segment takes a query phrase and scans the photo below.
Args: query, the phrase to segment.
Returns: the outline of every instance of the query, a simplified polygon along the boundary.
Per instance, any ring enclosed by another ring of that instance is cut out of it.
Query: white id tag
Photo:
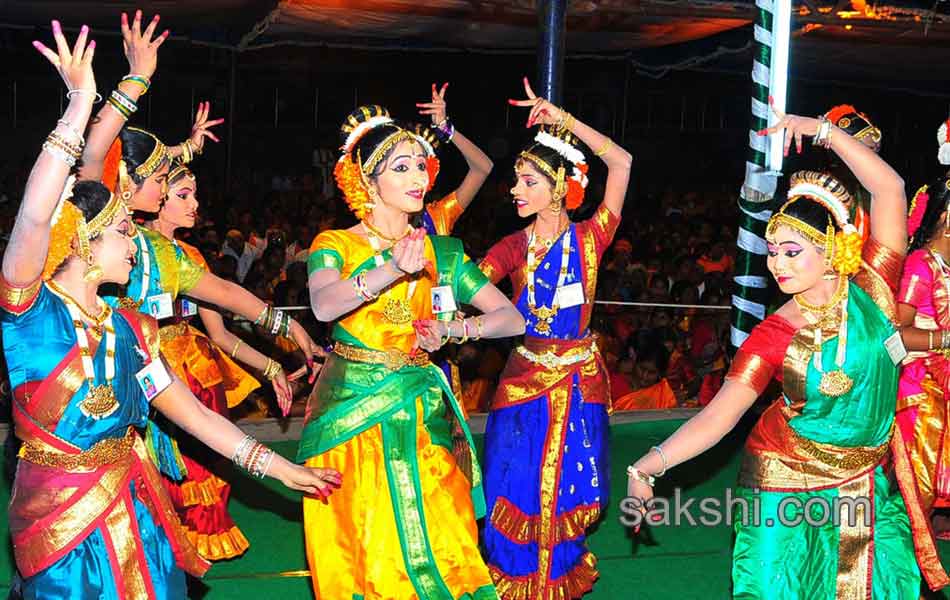
[[[150,296],[146,299],[146,307],[149,314],[156,319],[160,320],[174,316],[174,311],[172,298],[170,293],[163,293]]]
[[[181,317],[190,317],[196,315],[198,311],[198,305],[186,298],[181,298]]]
[[[454,298],[454,294],[451,286],[446,285],[431,288],[431,301],[432,313],[437,314],[459,310]]]
[[[885,347],[894,365],[898,365],[906,357],[908,353],[904,345],[899,330],[887,338],[884,342]]]
[[[580,282],[576,282],[558,288],[556,293],[555,300],[556,304],[561,308],[567,308],[584,304],[585,302],[583,286]]]
[[[149,402],[150,402],[159,394],[171,385],[171,378],[161,359],[155,359],[135,374],[139,385]]]

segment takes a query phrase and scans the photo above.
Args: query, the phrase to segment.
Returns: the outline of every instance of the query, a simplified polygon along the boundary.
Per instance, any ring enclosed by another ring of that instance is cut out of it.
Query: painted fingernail
[[[81,28],[81,34],[87,34],[89,30],[88,26],[84,25]]]
[[[774,97],[771,95],[769,95],[768,100],[769,103],[772,104],[774,103]]]
[[[61,32],[61,26],[59,21],[53,20],[52,23],[52,28],[54,33],[56,34],[60,34]]]
[[[766,135],[767,131],[767,129],[762,129],[756,132],[758,136],[762,136]]]
[[[88,48],[90,49],[94,49],[96,46],[96,42],[97,41],[93,40],[88,44]]]
[[[32,43],[32,44],[35,48],[39,49],[43,46],[42,45],[39,41],[35,40]]]

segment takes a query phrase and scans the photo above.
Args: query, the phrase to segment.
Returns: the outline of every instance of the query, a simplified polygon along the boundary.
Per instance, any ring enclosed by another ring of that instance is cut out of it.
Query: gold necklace
[[[546,239],[542,239],[536,233],[537,218],[532,225],[532,229],[531,236],[538,240],[548,250],[552,248],[554,243],[560,238],[569,225],[562,227],[559,216],[558,221],[558,228],[556,233],[552,238]]]
[[[368,232],[380,239],[394,245],[396,243],[407,236],[412,230],[411,226],[407,225],[407,229],[400,237],[396,238],[388,237],[378,229],[365,220],[360,222]]]
[[[399,299],[391,297],[387,299],[383,309],[383,315],[386,320],[395,325],[404,325],[410,323],[413,318],[410,301],[413,296],[418,283],[418,278],[411,276],[411,280],[408,285],[407,291],[405,299]],[[381,267],[384,263],[382,256],[382,250],[378,243],[379,239],[375,234],[373,230],[369,229],[368,240],[374,252],[374,261],[377,267]],[[411,232],[411,226],[408,233]]]
[[[847,331],[848,277],[841,275],[834,293],[826,304],[814,305],[805,300],[801,294],[795,294],[794,299],[808,321],[810,316],[815,319],[813,335],[814,352],[813,359],[814,368],[821,374],[819,392],[830,397],[839,397],[849,392],[853,386],[853,379],[842,370],[846,359]],[[824,372],[822,358],[823,328],[833,328],[837,323],[839,328],[834,370]],[[840,314],[834,310],[840,305]]]
[[[93,316],[73,297],[65,290],[57,284],[51,279],[46,283],[55,292],[77,308],[84,317],[91,323],[94,330],[97,334],[101,336],[103,323],[110,313],[111,309],[108,304],[104,304],[98,316]]]

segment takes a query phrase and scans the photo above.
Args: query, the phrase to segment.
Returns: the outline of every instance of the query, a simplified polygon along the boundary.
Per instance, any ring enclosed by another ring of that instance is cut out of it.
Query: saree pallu
[[[485,478],[489,516],[483,533],[489,566],[500,596],[506,600],[567,600],[581,596],[590,590],[598,576],[595,557],[585,546],[586,528],[597,521],[608,502],[608,382],[604,365],[593,339],[555,340],[526,337],[523,346],[512,353],[496,392],[486,428],[485,451]]]
[[[227,512],[230,485],[216,474],[226,467],[227,461],[178,429],[176,437],[185,474],[180,483],[165,477],[164,483],[180,516],[184,532],[203,558],[210,560],[230,559],[243,554],[249,546],[249,542]],[[185,321],[162,327],[160,333],[162,353],[176,375],[186,384],[202,404],[217,413],[228,417],[229,408],[237,405],[253,390],[260,386],[257,381],[217,349],[209,339]]]
[[[312,467],[332,468],[344,473],[343,482],[327,503],[304,497],[304,521],[307,531],[306,550],[316,597],[322,600],[382,599],[477,600],[498,598],[479,552],[476,519],[484,515],[485,506],[480,474],[472,440],[459,407],[442,372],[435,365],[407,366],[393,370],[383,365],[352,361],[333,353],[325,363],[308,404],[307,421],[297,459]],[[463,430],[465,457],[459,461],[454,454],[453,426]],[[459,466],[466,461],[472,466],[470,477]]]

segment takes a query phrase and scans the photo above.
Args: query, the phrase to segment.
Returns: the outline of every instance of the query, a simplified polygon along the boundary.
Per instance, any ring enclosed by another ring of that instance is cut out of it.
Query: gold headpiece
[[[146,179],[155,173],[168,158],[167,148],[155,135],[147,131],[133,127],[129,127],[128,129],[151,137],[154,141],[154,146],[153,150],[147,159],[134,170],[135,174],[143,179]]]
[[[844,203],[850,200],[850,195],[841,183],[830,174],[811,171],[801,171],[792,175],[788,194],[789,200],[770,218],[766,230],[766,239],[774,239],[775,230],[783,226],[790,228],[824,251],[826,264],[842,275],[852,275],[860,268],[863,239],[853,224],[849,223],[849,213]],[[823,233],[814,226],[786,213],[788,207],[802,199],[818,203],[826,209],[830,215]],[[839,227],[841,231],[836,231],[835,224]]]
[[[194,174],[188,166],[182,162],[176,161],[172,167],[168,174],[167,180],[171,185],[177,178],[182,177],[187,178],[194,181],[196,178]]]
[[[361,168],[364,174],[369,175],[373,173],[381,160],[388,152],[398,144],[404,141],[417,142],[416,137],[410,132],[401,128],[399,128],[388,136],[375,148],[366,161],[361,164]]]
[[[110,194],[110,199],[99,213],[87,223],[79,207],[71,202],[73,178],[67,184],[59,205],[54,215],[49,238],[49,246],[43,272],[43,279],[49,279],[60,265],[70,256],[75,254],[90,266],[93,262],[89,242],[99,236],[107,226],[111,224],[124,205],[117,194]]]
[[[520,159],[529,162],[554,182],[553,196],[556,201],[560,201],[564,196],[566,192],[566,173],[563,166],[559,166],[556,171],[546,162],[536,155],[526,150],[519,154]]]

